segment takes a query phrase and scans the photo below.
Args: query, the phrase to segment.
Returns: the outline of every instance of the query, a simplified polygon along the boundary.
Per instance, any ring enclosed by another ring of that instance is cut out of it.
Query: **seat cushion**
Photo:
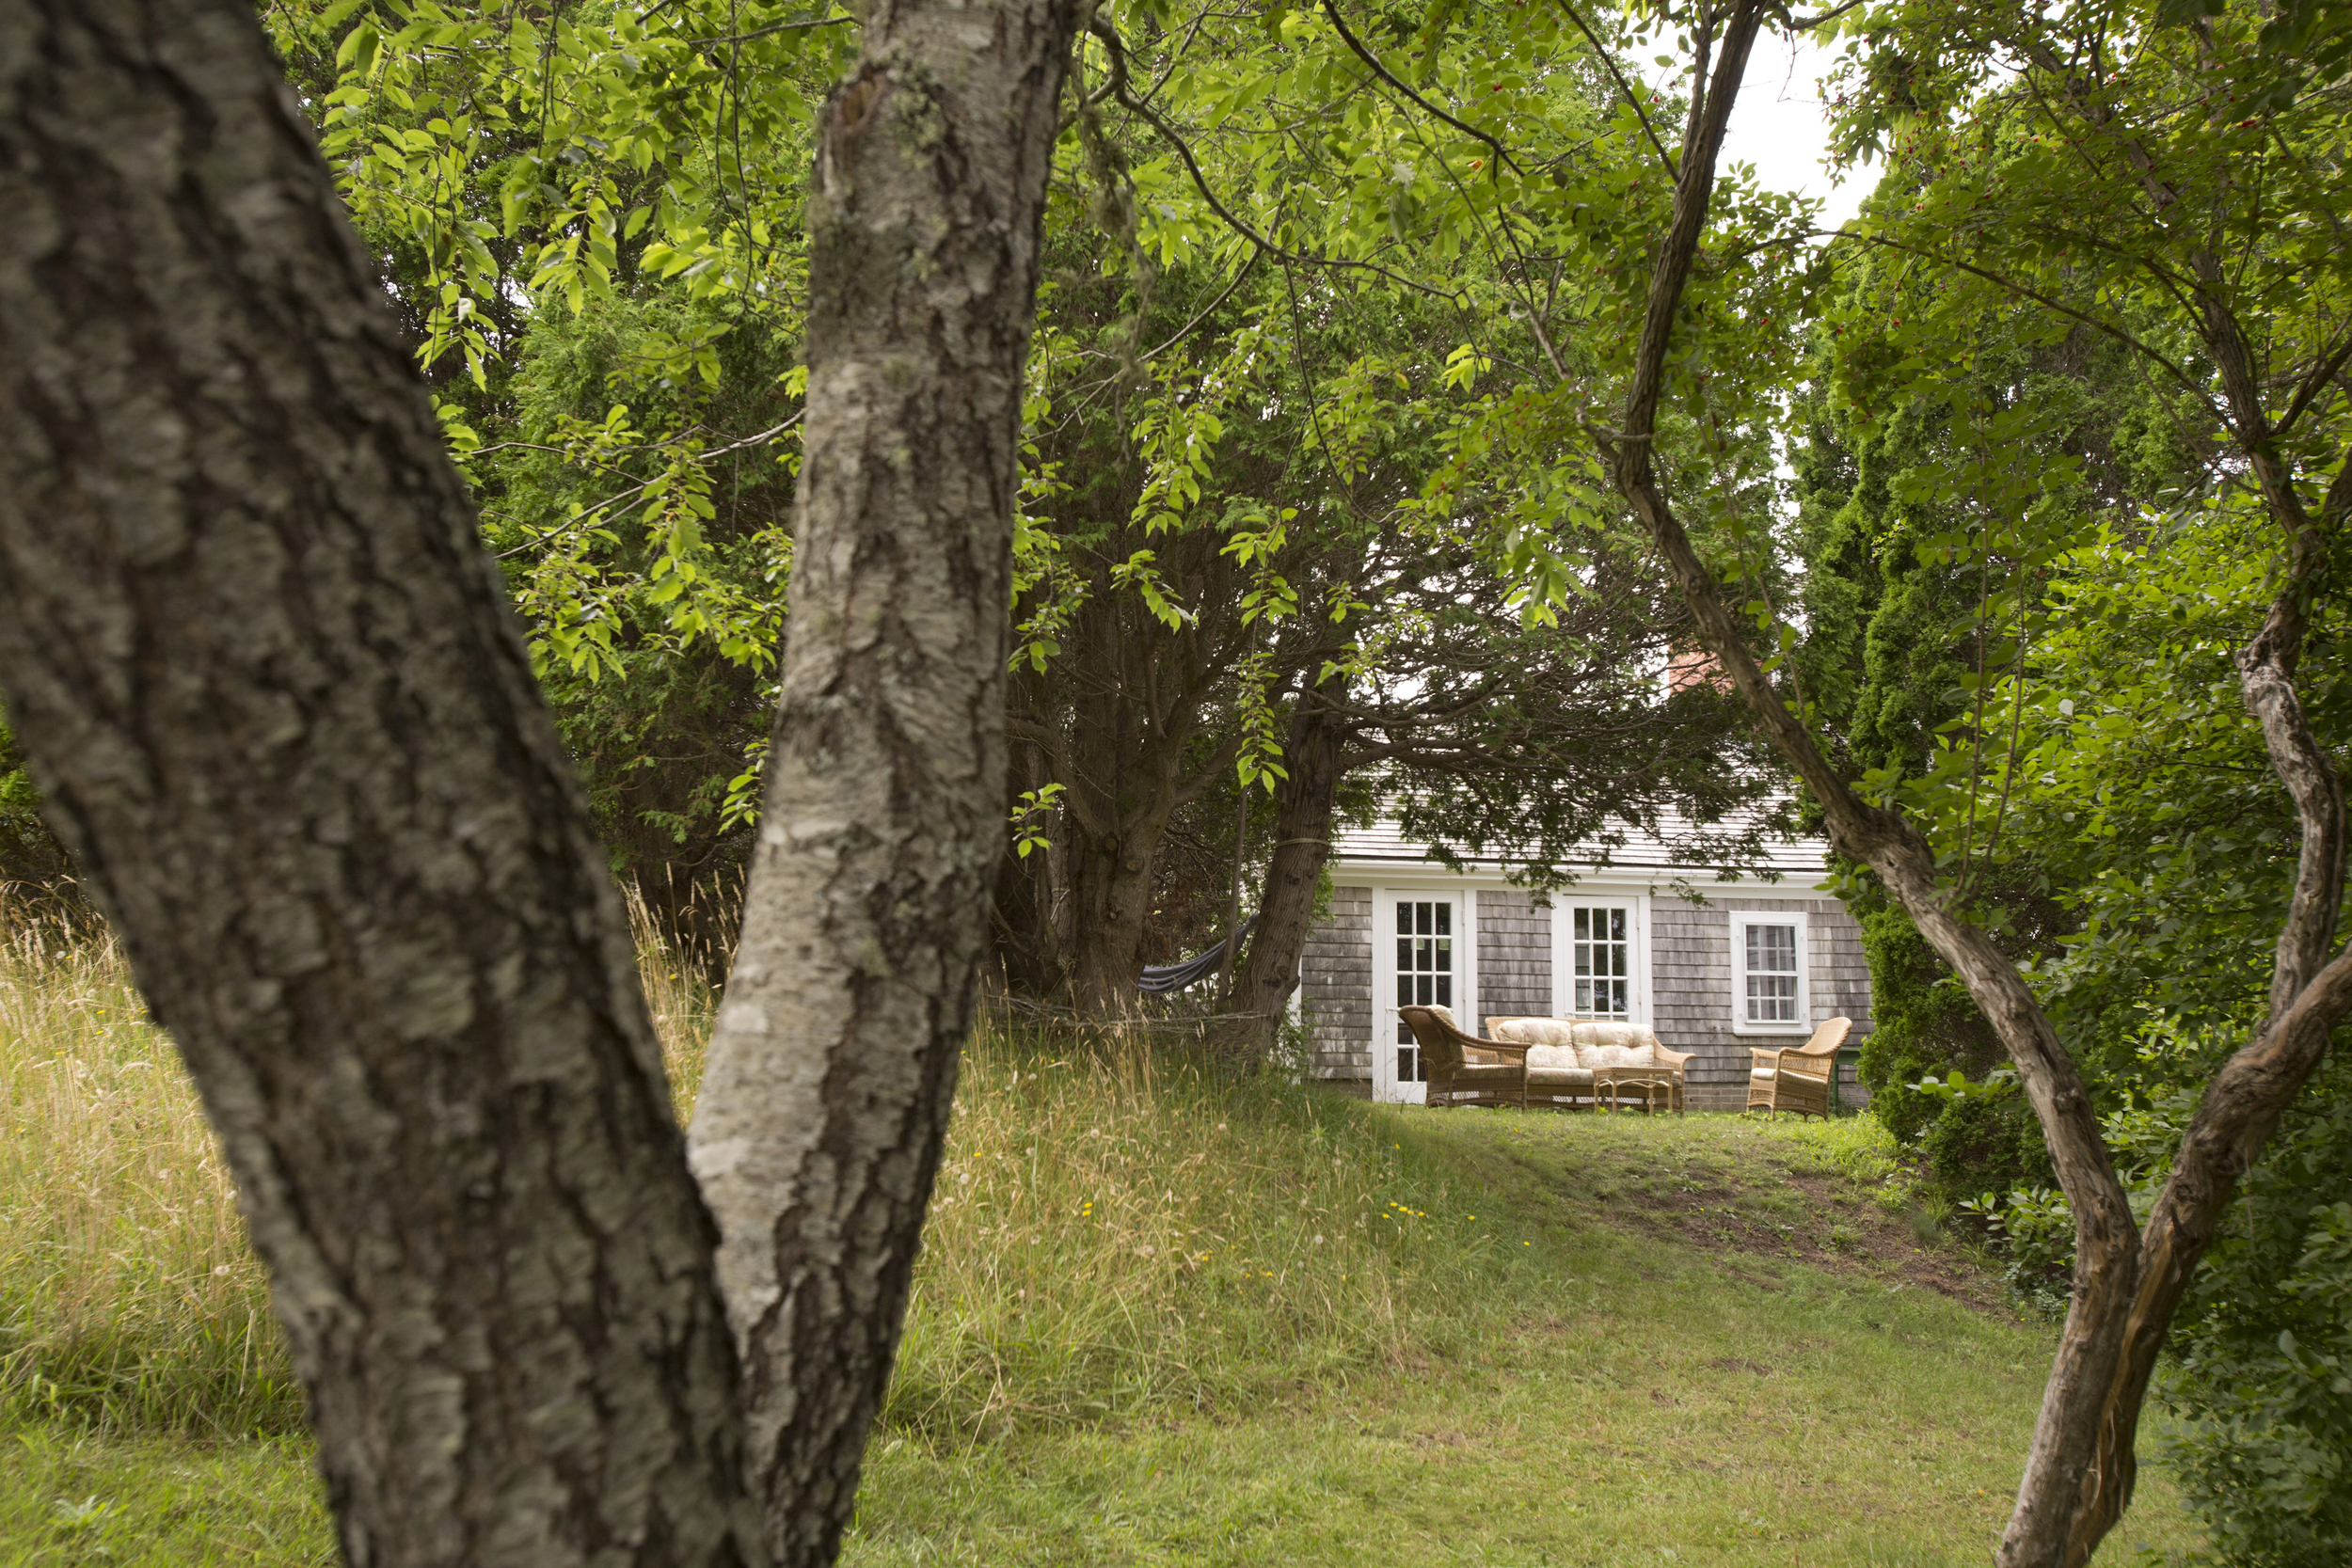
[[[1428,1010],[1444,1022],[1449,1028],[1453,1028],[1459,1032],[1459,1026],[1450,1007],[1443,1006],[1431,1006]]]
[[[1631,1045],[1609,1043],[1579,1044],[1577,1053],[1581,1065],[1588,1069],[1617,1068],[1645,1068],[1657,1066],[1653,1043]]]

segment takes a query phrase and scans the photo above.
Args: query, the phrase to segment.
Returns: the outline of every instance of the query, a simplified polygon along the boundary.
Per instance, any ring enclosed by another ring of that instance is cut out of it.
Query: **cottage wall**
[[[1327,917],[1311,929],[1302,953],[1301,1008],[1314,1045],[1310,1070],[1314,1077],[1362,1082],[1369,1090],[1373,1034],[1372,890],[1368,887],[1334,887]]]
[[[1856,921],[1837,899],[1716,897],[1702,905],[1662,895],[1652,900],[1652,995],[1656,1033],[1667,1048],[1697,1053],[1686,1069],[1686,1098],[1691,1108],[1737,1108],[1744,1104],[1751,1048],[1801,1043],[1802,1039],[1740,1036],[1731,1030],[1730,911],[1802,911],[1807,915],[1809,1003],[1815,1021],[1844,1015],[1855,1021],[1850,1042],[1859,1042],[1870,1030],[1868,974]],[[1848,1107],[1866,1103],[1867,1097],[1848,1066],[1840,1070],[1840,1096]]]
[[[1480,1020],[1463,1018],[1463,1027],[1474,1034],[1484,1033],[1479,1021],[1486,1016],[1519,1015],[1549,1016],[1551,1012],[1551,911],[1534,905],[1532,895],[1522,890],[1480,890],[1476,895],[1476,1009]]]
[[[1736,1108],[1744,1104],[1751,1047],[1800,1042],[1788,1037],[1743,1037],[1731,1032],[1730,911],[1802,911],[1807,916],[1808,999],[1814,1020],[1845,1015],[1855,1020],[1854,1041],[1867,1035],[1871,1024],[1868,975],[1856,922],[1840,902],[1823,897],[1713,896],[1700,905],[1661,892],[1650,898],[1650,999],[1655,1028],[1665,1046],[1694,1053],[1685,1079],[1691,1108]],[[1311,930],[1303,955],[1300,997],[1312,1045],[1311,1074],[1368,1093],[1377,998],[1373,997],[1372,887],[1335,887],[1327,917]],[[1462,1020],[1473,1031],[1487,1014],[1552,1014],[1551,912],[1518,888],[1475,890],[1477,1017]],[[1841,1071],[1840,1097],[1849,1107],[1867,1101],[1849,1068]]]

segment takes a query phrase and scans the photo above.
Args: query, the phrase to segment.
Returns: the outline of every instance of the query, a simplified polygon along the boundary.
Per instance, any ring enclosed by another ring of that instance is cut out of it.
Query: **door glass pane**
[[[1454,1006],[1451,900],[1399,900],[1396,906],[1397,956],[1396,974],[1397,1006]],[[1408,1025],[1399,1017],[1395,1042],[1398,1083],[1425,1081],[1425,1069]]]
[[[1798,1022],[1798,961],[1795,926],[1755,923],[1745,927],[1744,948],[1746,1019],[1752,1022]]]
[[[1629,911],[1620,906],[1574,906],[1568,911],[1571,935],[1572,1016],[1623,1021],[1629,1019],[1631,980]]]

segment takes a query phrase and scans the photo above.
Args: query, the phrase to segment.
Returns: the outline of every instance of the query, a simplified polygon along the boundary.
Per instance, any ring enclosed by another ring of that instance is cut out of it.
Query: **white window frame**
[[[1561,1019],[1574,1017],[1573,907],[1620,907],[1627,911],[1629,946],[1629,1022],[1645,1026],[1653,1024],[1648,895],[1640,893],[1603,891],[1581,885],[1550,894],[1550,1014]]]
[[[1372,1080],[1375,1100],[1390,1102],[1424,1103],[1426,1083],[1399,1084],[1395,1082],[1394,1036],[1398,1026],[1394,942],[1397,902],[1451,898],[1454,905],[1454,1003],[1451,1006],[1458,1026],[1468,1035],[1480,1035],[1475,966],[1477,886],[1450,881],[1441,883],[1432,880],[1374,887],[1374,970]]]
[[[1732,1031],[1736,1036],[1779,1037],[1810,1035],[1813,1026],[1810,990],[1811,957],[1807,913],[1794,911],[1729,911],[1730,1011]],[[1756,925],[1791,926],[1795,928],[1797,974],[1797,1020],[1789,1022],[1751,1022],[1746,1017],[1746,931]]]

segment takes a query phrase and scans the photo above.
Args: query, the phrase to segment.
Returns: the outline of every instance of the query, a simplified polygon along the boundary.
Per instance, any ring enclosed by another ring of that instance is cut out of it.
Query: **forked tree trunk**
[[[831,1560],[893,1346],[971,997],[1001,822],[1001,680],[1016,427],[1048,158],[1075,0],[955,9],[878,6],[858,73],[827,106],[813,221],[812,377],[791,643],[750,928],[705,1088],[698,1156],[725,1225],[723,1255],[688,1171],[617,899],[414,372],[304,124],[240,0],[0,0],[0,681],[50,805],[185,1056],[221,1136],[306,1384],[346,1552],[355,1563],[742,1564]]]
[[[1951,964],[2012,1055],[2076,1219],[2076,1270],[2070,1306],[2013,1512],[1996,1557],[2001,1568],[2080,1568],[2129,1503],[2135,1475],[2134,1433],[2155,1357],[2179,1300],[2240,1178],[2323,1055],[2332,1025],[2352,1009],[2352,952],[2328,957],[2345,871],[2345,808],[2341,784],[2306,721],[2293,680],[2304,633],[2303,605],[2318,577],[2322,541],[2352,517],[2352,468],[2332,486],[2319,519],[2306,517],[2293,487],[2266,472],[2268,433],[2234,332],[2207,331],[2244,447],[2290,546],[2286,581],[2262,630],[2238,658],[2246,701],[2263,726],[2268,755],[2296,805],[2304,838],[2294,899],[2278,941],[2269,1017],[2211,1081],[2144,1231],[2136,1227],[2079,1073],[2022,976],[1984,933],[1949,908],[1930,847],[1907,821],[1859,798],[1834,768],[1752,657],[1732,610],[1663,493],[1651,454],[1676,315],[1704,230],[1716,157],[1761,11],[1756,0],[1738,0],[1718,19],[1724,32],[1712,79],[1694,93],[1679,158],[1673,223],[1654,266],[1641,341],[1619,434],[1608,439],[1613,478],[1664,555],[1708,645],[1772,740],[1821,803],[1835,848],[1871,866],[1939,955]]]
[[[0,682],[56,825],[126,944],[142,989],[182,1052],[221,1141],[305,1388],[345,1554],[354,1564],[740,1564],[758,1560],[758,1524],[743,1492],[735,1354],[711,1268],[712,1231],[688,1173],[622,911],[415,369],[247,0],[0,0]]]
[[[1006,836],[1004,722],[1011,531],[1021,477],[1017,441],[1048,167],[1078,0],[1014,0],[971,7],[881,0],[866,13],[860,66],[822,112],[810,218],[809,401],[782,696],[742,936],[692,1129],[691,1159],[722,1231],[719,1271],[748,1371],[752,1473],[779,1564],[829,1563],[851,1510],[863,1446],[890,1370],[986,944],[989,891]]]

